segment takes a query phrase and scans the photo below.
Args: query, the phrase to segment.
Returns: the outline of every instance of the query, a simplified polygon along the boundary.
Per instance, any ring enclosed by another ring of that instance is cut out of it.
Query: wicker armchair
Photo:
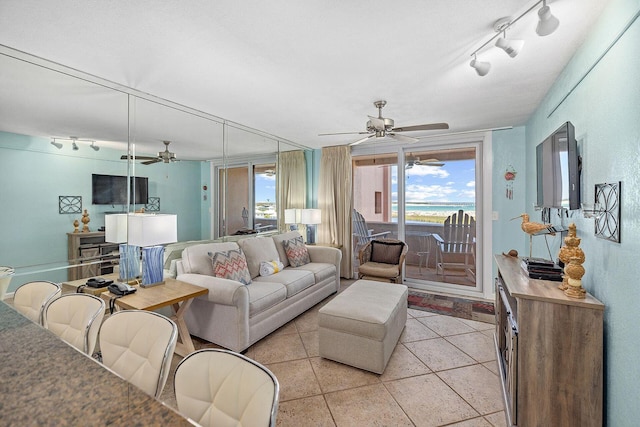
[[[403,241],[392,239],[377,239],[369,242],[359,251],[359,259],[358,278],[371,280],[386,281],[394,283],[403,283],[403,267],[408,249],[408,245]]]

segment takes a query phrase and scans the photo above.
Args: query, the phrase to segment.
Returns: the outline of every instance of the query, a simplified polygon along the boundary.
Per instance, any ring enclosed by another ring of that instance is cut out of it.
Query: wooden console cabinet
[[[80,232],[76,233],[67,233],[68,239],[68,260],[70,265],[78,265],[78,267],[68,268],[68,280],[70,281],[113,273],[114,269],[114,265],[118,263],[119,257],[119,245],[114,243],[105,243],[105,232]]]
[[[603,323],[604,305],[588,293],[585,299],[571,299],[557,288],[559,282],[530,279],[520,267],[520,259],[501,255],[495,255],[499,275],[496,279],[496,321],[495,344],[508,425],[528,427],[547,426],[601,426],[603,415]]]

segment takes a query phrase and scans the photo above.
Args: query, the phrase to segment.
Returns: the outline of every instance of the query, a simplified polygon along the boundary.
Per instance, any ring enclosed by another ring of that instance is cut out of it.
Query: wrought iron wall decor
[[[75,214],[82,213],[82,196],[59,196],[59,214]]]
[[[620,243],[620,225],[621,215],[620,208],[621,182],[615,183],[595,184],[595,203],[599,204],[603,212],[603,214],[595,220],[595,235],[600,238]]]
[[[160,198],[158,197],[148,197],[148,202],[145,206],[145,211],[150,212],[159,212],[160,210]]]

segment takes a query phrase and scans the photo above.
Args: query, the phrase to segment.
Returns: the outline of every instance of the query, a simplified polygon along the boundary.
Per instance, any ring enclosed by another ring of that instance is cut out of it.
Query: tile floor
[[[329,299],[303,314],[249,348],[246,355],[268,367],[278,378],[280,385],[280,399],[277,426],[446,426],[485,427],[506,425],[493,345],[494,325],[410,309],[406,327],[384,373],[379,375],[320,358],[318,348],[317,312]],[[161,398],[169,406],[175,407],[173,388],[173,371],[181,358],[174,355],[172,371]],[[216,345],[195,339],[196,348],[211,347]],[[343,289],[353,281],[344,281]]]

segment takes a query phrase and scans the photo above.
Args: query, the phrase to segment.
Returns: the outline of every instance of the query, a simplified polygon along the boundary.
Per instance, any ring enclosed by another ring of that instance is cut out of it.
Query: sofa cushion
[[[267,261],[280,260],[279,255],[272,237],[253,237],[244,239],[238,241],[238,245],[243,249],[247,262],[248,268],[252,278],[259,276],[260,268],[260,263],[263,261]]]
[[[284,266],[282,262],[278,260],[272,261],[262,261],[260,264],[260,276],[269,276],[278,272],[282,270]]]
[[[284,268],[289,266],[289,262],[284,246],[284,241],[286,241],[298,237],[302,237],[298,231],[291,231],[273,236],[272,236],[279,254],[280,261],[284,264]]]
[[[371,243],[371,261],[373,262],[391,264],[398,264],[404,246],[404,242],[386,242],[374,240]]]
[[[246,259],[241,248],[232,250],[212,253],[208,252],[211,259],[215,276],[221,278],[238,281],[246,285],[251,284],[251,277],[248,270]]]
[[[283,284],[286,288],[286,297],[288,298],[315,284],[314,275],[312,272],[303,270],[294,269],[289,267],[276,274],[266,277],[259,277],[255,279],[255,283],[262,282],[274,282]]]
[[[336,272],[336,268],[334,264],[324,263],[319,263],[311,262],[300,267],[295,268],[295,270],[302,270],[312,272],[315,278],[315,283],[319,283],[328,278],[335,277]]]
[[[186,247],[182,253],[182,267],[185,273],[201,274],[210,276],[214,276],[213,266],[208,253],[221,252],[231,250],[238,249],[238,245],[234,242],[226,242],[224,243],[215,243],[199,244]]]
[[[285,250],[289,263],[293,267],[299,267],[306,264],[310,263],[310,258],[305,244],[301,236],[297,237],[283,242]]]
[[[287,291],[285,286],[281,283],[269,282],[262,282],[254,281],[251,286],[246,287],[249,294],[249,317],[268,309],[283,301],[287,298]]]

